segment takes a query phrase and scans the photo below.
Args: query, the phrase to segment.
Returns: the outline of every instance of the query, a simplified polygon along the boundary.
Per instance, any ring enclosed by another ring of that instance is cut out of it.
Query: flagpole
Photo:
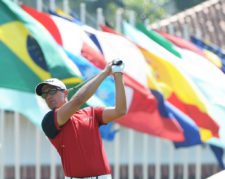
[[[41,169],[40,171],[40,149],[41,143],[40,145],[41,141],[41,136],[40,129],[37,127],[35,127],[36,131],[36,142],[35,146],[36,144],[35,150],[36,148],[35,155],[36,162],[35,169],[35,179],[39,179],[41,178],[40,173]]]
[[[148,148],[148,136],[145,134],[143,134],[143,179],[148,179],[148,151],[149,153]]]
[[[134,149],[133,151],[134,147],[134,131],[132,129],[128,129],[128,147],[129,145],[128,151],[129,149],[128,153],[129,151],[128,157],[129,155],[128,162],[129,160],[128,171],[128,179],[134,179],[134,164],[133,159],[134,155],[133,157],[134,151],[133,153]]]
[[[43,7],[42,9],[43,5],[42,0],[37,0],[36,3],[37,10],[41,12],[43,11]]]
[[[63,9],[66,14],[69,14],[70,13],[69,10],[70,12],[69,7],[69,0],[63,0]]]
[[[135,12],[133,10],[129,10],[129,22],[134,28],[135,26],[136,19],[135,16]]]
[[[201,179],[201,146],[199,145],[200,146],[195,146],[197,147],[196,150],[196,160],[197,158],[196,165],[196,177],[194,178],[198,179]]]
[[[104,25],[105,24],[104,20],[105,21],[104,19],[103,12],[102,8],[97,8],[97,28],[100,29],[99,25]]]
[[[50,179],[55,179],[56,177],[56,158],[54,149],[52,145],[50,147],[50,158],[51,162],[50,167]]]
[[[155,171],[155,179],[159,179],[161,178],[161,174],[159,173],[161,173],[160,164],[160,160],[161,146],[161,140],[159,138],[155,138],[155,153],[156,159],[155,157],[156,161],[155,164],[156,162]]]
[[[114,179],[120,179],[120,167],[119,169],[120,165],[120,134],[119,132],[116,136],[115,134],[114,149],[115,153],[114,154],[115,161],[114,162]],[[117,130],[119,130],[120,126],[117,124],[115,124],[116,131]]]
[[[0,110],[0,179],[4,179],[4,172],[5,174],[4,170],[5,172],[4,168],[5,164],[4,166],[4,147],[3,149],[4,143],[4,136],[5,130],[4,132],[5,127],[5,123],[4,125],[5,119],[5,114],[4,110]]]
[[[85,3],[81,3],[80,6],[80,16],[81,22],[85,24],[86,22],[86,17],[85,19],[86,15],[86,4]]]
[[[188,150],[186,147],[183,151],[183,162],[184,160],[183,167],[183,179],[188,179],[188,160],[187,162],[188,158]]]
[[[169,145],[169,179],[174,179],[175,178],[174,175],[174,149],[171,142],[167,144]]]
[[[20,179],[20,128],[19,130],[20,126],[20,119],[19,114],[20,113],[16,112],[14,114],[14,128],[15,134],[14,132],[15,144],[15,179]]]
[[[122,27],[121,29],[122,15],[123,11],[120,7],[118,10],[117,8],[116,15],[116,30],[117,32],[121,32]]]
[[[50,0],[50,9],[54,11],[55,9],[55,0]]]

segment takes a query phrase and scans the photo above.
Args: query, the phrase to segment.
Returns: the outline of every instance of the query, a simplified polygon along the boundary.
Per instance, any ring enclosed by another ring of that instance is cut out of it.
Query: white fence
[[[170,141],[164,140],[151,136],[143,134],[127,129],[121,127],[115,138],[112,142],[104,141],[106,152],[113,170],[113,179],[159,179],[164,178],[173,179],[177,178],[182,179],[201,179],[220,171],[214,156],[207,146],[199,146],[180,149],[175,149]],[[31,178],[40,179],[51,178],[49,179],[63,178],[63,171],[61,167],[60,160],[56,150],[52,147],[40,128],[36,127],[27,119],[17,113],[7,112],[1,110],[0,115],[0,179],[26,179]]]

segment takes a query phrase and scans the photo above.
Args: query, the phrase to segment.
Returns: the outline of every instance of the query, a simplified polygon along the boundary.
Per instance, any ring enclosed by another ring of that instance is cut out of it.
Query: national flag
[[[190,50],[204,57],[205,57],[205,55],[202,50],[192,43],[177,36],[169,34],[165,32],[157,30],[154,30],[158,33],[165,38],[169,40],[169,41],[165,42],[167,43],[171,42],[177,46],[181,48],[189,49]],[[143,29],[144,31],[145,27],[142,25],[144,24],[138,24],[137,28],[138,26],[139,28],[137,29]],[[149,35],[150,34],[154,32],[155,31],[152,31],[148,30]],[[162,43],[161,45],[163,46],[171,52],[173,52],[169,50],[171,49],[166,48]],[[164,41],[166,41],[165,39]]]
[[[80,76],[79,72],[75,66],[70,62],[64,52],[55,42],[48,32],[38,23],[18,6],[14,2],[3,0],[0,3],[0,52],[2,59],[0,62],[1,70],[0,88],[1,94],[0,106],[2,109],[15,111],[22,114],[32,121],[36,125],[40,126],[41,120],[44,114],[49,109],[44,104],[42,99],[34,94],[35,86],[41,81],[51,77],[55,77],[61,79],[68,87],[79,83],[83,80],[78,76]],[[95,100],[95,103],[101,103],[99,102]]]
[[[198,126],[186,115],[174,106],[168,102],[164,100],[164,92],[167,93],[161,88],[167,84],[165,84],[159,83],[156,78],[157,75],[153,75],[156,73],[154,71],[149,64],[145,64],[147,65],[149,70],[148,71],[146,75],[147,75],[148,81],[148,86],[153,94],[157,100],[158,108],[159,113],[163,121],[164,120],[176,120],[182,128],[184,133],[185,138],[184,141],[180,142],[176,142],[175,145],[176,147],[185,146],[190,146],[198,144],[201,144],[201,141]],[[101,26],[102,30],[107,32],[114,33],[119,35],[123,35],[118,33],[112,29],[106,26],[102,25]]]
[[[167,100],[177,107],[183,112],[193,119],[200,128],[201,137],[204,142],[213,136],[218,137],[218,129],[219,129],[218,125],[212,118],[209,114],[209,112],[204,100],[203,96],[201,94],[196,88],[189,77],[181,70],[181,66],[179,62],[180,59],[175,56],[160,45],[159,45],[143,33],[136,30],[126,23],[124,23],[124,31],[127,36],[144,49],[143,53],[150,59],[150,63],[153,67],[157,73],[158,79],[166,84],[172,88],[171,93],[167,96]]]
[[[189,50],[185,45],[181,45],[182,49],[174,45],[174,47],[181,55],[181,60],[177,60],[182,66],[182,70],[186,72],[189,77],[205,99],[205,102],[208,107],[210,114],[215,121],[219,124],[220,130],[219,132],[220,140],[212,139],[207,142],[221,147],[225,146],[224,140],[225,132],[225,123],[222,116],[225,116],[225,101],[221,100],[221,96],[225,96],[225,79],[224,74],[204,57],[205,56],[200,55],[194,51]],[[176,44],[181,44],[185,42],[185,40],[181,40],[179,43],[179,38],[176,38],[172,41],[176,41]],[[170,35],[170,39],[174,39],[172,35]]]
[[[202,144],[202,142],[200,134],[200,130],[196,123],[188,116],[177,108],[174,105],[167,101],[165,101],[165,105],[170,114],[177,120],[182,127],[184,131],[185,140],[181,142],[174,142],[175,147],[177,148],[184,147],[188,147],[199,144]]]
[[[53,37],[57,42],[64,50],[69,58],[73,63],[79,70],[82,76],[82,80],[88,80],[98,74],[100,70],[83,57],[80,54],[83,42],[86,35],[86,40],[90,40],[86,34],[82,31],[80,27],[73,23],[65,19],[52,15],[40,12],[32,8],[25,5],[21,5],[23,9],[35,18],[50,32]],[[96,92],[95,95],[104,102],[104,105],[110,106],[114,106],[115,102],[115,95],[114,82],[112,78],[108,77],[99,87]],[[100,130],[103,138],[108,140],[112,140],[114,136],[115,132],[112,128],[113,124],[112,122],[107,125],[101,126]]]
[[[104,55],[111,55],[108,53],[108,49],[111,49],[112,53],[115,53],[122,56],[125,56],[126,62],[124,63],[128,64],[128,62],[131,66],[133,61],[138,64],[138,59],[139,61],[139,66],[142,62],[146,67],[147,65],[143,59],[143,55],[139,56],[135,55],[135,52],[140,53],[136,46],[135,47],[132,43],[132,46],[129,41],[123,37],[114,34],[110,34],[105,32],[90,32],[89,30],[89,33],[95,34],[95,41],[98,40],[98,43],[101,44],[102,49]],[[145,124],[147,125],[148,121],[147,122],[148,117],[152,127],[153,128],[148,131],[153,131],[154,133],[150,132],[154,135],[160,136],[165,138],[169,138],[171,139],[170,135],[173,133],[172,131],[174,129],[174,133],[178,133],[181,129],[178,123],[171,119],[167,119],[164,115],[165,119],[162,119],[160,115],[158,110],[155,110],[155,112],[152,112],[148,109],[146,104],[145,107],[146,114],[144,115],[140,113],[137,113],[138,119],[137,121],[141,119],[142,118],[146,118]],[[123,52],[123,48],[123,47],[127,47],[124,50],[126,50],[129,46],[129,55]],[[146,94],[150,93],[148,91],[149,91],[147,86],[142,86],[142,90],[145,89],[147,90]],[[135,98],[132,103],[136,103],[136,101],[144,101],[141,99]],[[144,120],[143,120],[138,122],[140,123],[135,125],[138,126],[139,125],[143,122],[142,126],[143,124],[144,126]],[[143,70],[147,78],[147,76],[144,69],[149,70],[144,67]],[[123,119],[118,122],[123,125]],[[138,103],[136,107],[138,107],[143,106]],[[154,132],[154,128],[157,129],[158,133]],[[133,81],[132,87],[135,82],[137,85],[137,82]],[[131,122],[136,122],[134,118]],[[164,133],[163,135],[161,134],[164,129]],[[129,117],[129,120],[131,120],[131,117]],[[139,131],[143,132],[143,129]],[[125,45],[125,44],[129,44],[130,45]],[[132,116],[132,112],[131,110],[131,114]],[[129,122],[128,119],[127,122]],[[126,84],[126,79],[125,82]],[[157,103],[158,105],[158,100]]]
[[[145,121],[147,119],[142,119],[141,116],[149,111],[151,112],[155,105],[154,100],[151,100],[151,96],[149,92],[148,93],[144,92],[143,88],[141,85],[131,78],[129,76],[125,75],[125,79],[126,87],[128,94],[130,94],[135,93],[133,95],[134,99],[144,99],[142,100],[141,100],[143,105],[140,105],[140,101],[137,105],[133,102],[132,101],[131,110],[128,111],[130,115],[125,119],[120,119],[121,123],[119,124],[122,124],[127,127],[130,127],[143,132],[154,134],[154,132],[150,131],[150,127],[150,123],[146,125],[141,121]],[[88,40],[84,39],[83,48],[82,46],[81,53],[97,66],[101,68],[103,68],[104,67],[106,62],[103,56],[99,53],[102,49],[101,50],[100,44],[98,44],[99,50],[93,47],[93,45]],[[180,141],[184,138],[182,133],[178,135],[177,128],[178,127],[174,128],[174,127],[175,126],[168,123],[169,124],[164,126],[167,126],[170,130],[175,129],[174,130],[171,134],[167,131],[161,132],[162,131],[158,132],[158,136],[164,137],[167,132],[169,135],[166,137],[172,140]],[[78,38],[84,37],[78,33],[73,33],[76,34]],[[139,122],[137,119],[137,113],[140,118],[141,118]],[[96,37],[93,33],[92,39]],[[135,90],[135,91],[131,93],[131,90]],[[127,97],[129,102],[130,102],[129,97]],[[96,60],[96,53],[97,55],[97,59],[99,60]],[[147,109],[146,106],[150,106]],[[80,42],[79,38],[78,42]],[[132,88],[128,87],[131,86]],[[40,14],[39,17],[40,19]],[[132,117],[129,116],[131,115]]]
[[[224,50],[223,50],[215,45],[214,44],[210,44],[205,42],[194,36],[191,36],[191,42],[193,43],[201,49],[202,49],[208,58],[225,73],[225,54]],[[213,60],[211,59],[216,57],[215,56],[216,54],[218,58],[219,57],[220,62],[219,63],[217,58],[216,61],[214,58]],[[211,56],[213,52],[214,56],[214,57]],[[215,60],[216,62],[216,63],[214,62]]]
[[[225,165],[223,159],[224,152],[224,148],[219,147],[214,145],[210,145],[210,147],[214,154],[218,162],[219,166],[221,169],[225,169]]]
[[[153,40],[158,42],[159,44],[167,49],[175,55],[175,56],[180,57],[182,56],[179,53],[174,47],[172,43],[168,43],[168,41],[160,35],[157,35],[159,34],[153,31],[148,30],[144,25],[145,24],[137,23],[136,27],[144,33]]]
[[[208,50],[205,50],[198,47],[194,44],[186,40],[176,36],[170,34],[164,33],[166,32],[156,31],[165,38],[168,39],[167,42],[168,43],[172,43],[179,47],[183,49],[187,49],[192,51],[200,55],[206,59],[210,61],[217,66],[217,67],[222,68],[222,62],[218,57]]]
[[[184,141],[178,142],[174,142],[176,148],[186,146],[191,146],[202,143],[201,139],[200,134],[199,128],[193,120],[173,105],[169,102],[165,100],[164,96],[168,96],[168,89],[166,92],[165,88],[166,84],[157,81],[157,75],[154,75],[155,73],[154,69],[148,64],[147,64],[149,68],[148,79],[148,85],[151,90],[151,91],[156,98],[158,102],[158,110],[160,115],[162,119],[167,120],[176,120],[182,128],[183,129],[184,137],[185,137]],[[170,87],[166,87],[167,89]]]
[[[219,56],[222,60],[223,59],[225,58],[225,51],[216,45],[215,44],[211,44],[208,42],[206,42],[192,35],[191,38],[191,42],[193,43],[201,49],[207,49],[212,52]]]
[[[121,58],[124,61],[126,65],[125,72],[127,74],[140,83],[144,86],[147,87],[147,83],[146,70],[147,72],[146,64],[145,60],[143,56],[136,46],[125,38],[121,36],[115,34],[104,32],[98,31],[86,26],[86,28],[84,27],[85,31],[89,34],[90,38],[96,43],[99,44],[103,52],[106,61],[110,61],[113,59]],[[129,49],[130,50],[125,50],[125,49]]]
[[[218,145],[222,142],[222,146],[225,146],[225,141],[224,143],[225,137],[225,122],[223,117],[225,116],[225,103],[221,96],[225,96],[225,78],[224,73],[211,63],[202,57],[195,53],[191,51],[184,49],[179,49],[179,50],[182,55],[182,59],[181,61],[183,65],[183,68],[192,80],[195,85],[204,97],[207,100],[205,101],[207,105],[211,115],[215,121],[219,124],[220,129],[219,134],[220,139],[219,143],[209,142],[213,144]]]
[[[181,64],[181,68],[188,76],[205,99],[205,103],[208,108],[208,112],[217,123],[220,127],[219,134],[219,139],[214,137],[206,141],[207,143],[211,145],[211,148],[217,159],[220,166],[223,168],[224,166],[222,159],[223,151],[225,146],[224,139],[224,133],[225,135],[224,127],[224,123],[222,119],[224,115],[225,110],[221,107],[225,104],[220,96],[224,96],[225,90],[224,85],[224,76],[220,70],[213,65],[202,56],[197,53],[190,50],[186,48],[181,48],[175,47],[181,55],[181,60],[177,59],[177,63]],[[177,44],[181,44],[185,41],[183,39],[182,41]],[[221,81],[216,80],[221,78]],[[175,40],[178,41],[178,39]]]
[[[218,56],[212,52],[208,50],[204,49],[203,51],[205,55],[207,60],[208,60],[212,63],[217,67],[222,70],[223,70],[224,67],[223,66],[222,60],[218,57],[220,56]]]

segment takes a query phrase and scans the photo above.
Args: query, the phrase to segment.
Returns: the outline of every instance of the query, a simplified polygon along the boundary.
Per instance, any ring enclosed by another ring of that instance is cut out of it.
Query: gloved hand
[[[125,65],[122,60],[118,59],[114,60],[112,62],[112,73],[123,73],[123,72]]]

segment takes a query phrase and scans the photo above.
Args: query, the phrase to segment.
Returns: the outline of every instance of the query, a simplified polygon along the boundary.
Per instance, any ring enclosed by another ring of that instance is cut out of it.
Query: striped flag
[[[146,35],[140,31],[136,30],[126,23],[124,23],[124,33],[132,40],[144,49],[145,56],[148,56],[149,61],[155,70],[158,76],[158,80],[163,82],[169,86],[171,90],[169,91],[170,93],[166,96],[168,101],[170,102],[195,121],[195,122],[200,128],[201,137],[203,141],[207,140],[213,136],[218,137],[218,132],[219,126],[212,118],[209,114],[209,112],[204,100],[203,96],[201,94],[196,88],[189,77],[181,70],[181,66],[179,62],[180,59],[176,56],[154,41]]]
[[[52,37],[41,25],[14,3],[10,1],[2,0],[0,3],[0,52],[2,59],[0,62],[1,72],[0,86],[1,94],[0,107],[3,109],[16,111],[22,114],[32,121],[36,125],[40,126],[41,120],[46,111],[49,110],[41,98],[35,95],[35,88],[36,84],[48,78],[53,77],[61,79],[68,87],[80,83],[82,80],[79,71],[73,63],[71,63],[62,49],[57,45]],[[91,102],[102,104],[100,100],[95,99]]]

